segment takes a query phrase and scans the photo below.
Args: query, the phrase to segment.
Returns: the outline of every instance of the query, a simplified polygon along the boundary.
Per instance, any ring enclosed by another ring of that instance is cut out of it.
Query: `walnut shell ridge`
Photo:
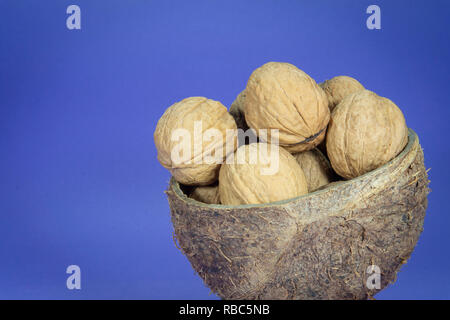
[[[233,152],[237,146],[235,135],[227,135],[227,130],[237,130],[236,124],[233,118],[228,112],[227,108],[219,102],[203,97],[190,97],[176,103],[169,107],[158,121],[154,134],[154,139],[158,154],[157,158],[160,163],[171,172],[174,177],[181,183],[188,185],[207,185],[211,184],[217,180],[220,167],[220,163],[215,163],[205,161],[205,155],[209,157],[217,150],[222,153],[217,156],[222,158],[222,163],[226,156],[227,146],[234,146]],[[172,151],[182,144],[179,140],[172,141],[172,135],[176,129],[183,129],[190,133],[190,141],[188,141],[190,148],[190,158],[185,161],[174,162],[172,158]],[[209,137],[211,139],[203,139],[203,133],[209,129],[215,129],[219,131],[221,135]],[[200,123],[202,131],[195,135],[195,125]]]
[[[247,83],[244,104],[245,119],[249,127],[254,128],[260,137],[259,129],[279,129],[279,144],[291,153],[313,149],[324,139],[326,127],[330,118],[330,114],[326,94],[312,78],[292,64],[275,62],[269,62],[253,71]],[[270,141],[270,131],[268,136],[266,141]]]
[[[368,299],[394,281],[401,266],[408,260],[421,234],[427,205],[428,179],[424,164],[423,153],[416,134],[410,129],[408,145],[397,157],[381,167],[364,175],[300,197],[269,204],[232,206],[203,204],[187,197],[178,183],[172,178],[167,192],[174,231],[179,247],[189,260],[193,268],[213,292],[225,299]],[[381,271],[381,289],[369,289],[366,284],[368,276],[367,267],[377,265]]]

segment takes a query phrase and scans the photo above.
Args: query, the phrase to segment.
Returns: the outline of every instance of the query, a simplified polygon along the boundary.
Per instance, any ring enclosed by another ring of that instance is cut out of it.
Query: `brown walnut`
[[[361,90],[364,90],[364,86],[355,79],[351,77],[345,76],[337,76],[329,80],[324,81],[323,83],[319,84],[326,94],[328,99],[328,105],[331,112],[347,95],[348,95]]]
[[[293,154],[297,161],[300,165],[305,175],[308,187],[309,192],[313,192],[321,187],[330,183],[335,179],[335,174],[329,162],[325,156],[316,148],[309,151],[302,152]]]
[[[236,150],[235,135],[227,135],[227,130],[236,131],[236,123],[225,107],[220,102],[202,97],[190,97],[174,104],[168,108],[158,122],[154,135],[155,144],[158,151],[158,159],[161,164],[170,171],[177,181],[186,185],[208,185],[216,181],[219,173],[220,165],[226,157],[227,146],[233,147],[232,151]],[[189,133],[189,140],[176,136],[173,140],[172,137],[178,128]],[[209,129],[214,129],[216,133],[204,138],[204,133]],[[195,132],[195,126],[201,124],[201,132]],[[217,161],[206,161],[206,157],[219,159]],[[173,159],[174,154],[182,159]]]
[[[333,111],[327,133],[326,148],[332,166],[336,173],[347,179],[351,179],[378,168],[392,159],[402,151],[408,140],[408,129],[402,112],[392,101],[367,90],[363,90],[346,96]]]
[[[229,205],[269,203],[299,196],[308,193],[307,185],[305,176],[300,166],[292,155],[287,151],[275,145],[269,145],[265,143],[253,143],[248,145],[244,145],[238,148],[234,156],[233,162],[223,164],[220,170],[219,181],[219,191],[221,203]]]
[[[290,63],[270,62],[258,68],[252,73],[247,83],[244,105],[245,118],[248,125],[256,130],[260,139],[270,142],[272,134],[269,130],[266,140],[261,134],[261,129],[279,129],[279,144],[291,152],[298,152],[312,149],[324,139],[326,127],[329,121],[330,115],[327,98],[324,92],[311,77]]]

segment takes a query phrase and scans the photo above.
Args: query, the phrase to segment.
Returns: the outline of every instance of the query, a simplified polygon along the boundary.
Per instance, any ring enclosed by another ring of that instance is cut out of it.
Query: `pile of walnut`
[[[160,163],[169,170],[177,181],[183,185],[192,186],[189,196],[198,201],[210,204],[234,205],[267,203],[296,197],[323,188],[328,184],[344,179],[352,179],[380,167],[398,155],[407,143],[408,131],[402,111],[390,100],[365,89],[357,80],[346,76],[335,77],[320,84],[292,64],[275,62],[269,62],[255,70],[251,75],[244,90],[237,96],[229,111],[219,102],[202,97],[187,98],[169,107],[158,122],[154,136]],[[279,168],[273,175],[262,174],[261,168],[267,167],[271,152],[266,153],[266,160],[258,151],[258,147],[271,147],[265,144],[271,142],[270,129],[279,129]],[[180,142],[171,140],[175,129],[184,129],[194,137],[183,162],[174,162],[171,157]],[[259,142],[238,146],[235,137],[226,134],[227,130],[245,129],[252,128],[259,138]],[[218,145],[223,148],[222,163],[215,163],[200,161],[211,154],[212,150],[217,150]],[[241,163],[224,161],[231,151],[236,158],[246,159]],[[212,127],[216,133],[206,137],[201,134]],[[231,150],[225,147],[227,143],[236,146]],[[257,154],[257,161],[248,161]],[[262,135],[264,128],[268,134]]]

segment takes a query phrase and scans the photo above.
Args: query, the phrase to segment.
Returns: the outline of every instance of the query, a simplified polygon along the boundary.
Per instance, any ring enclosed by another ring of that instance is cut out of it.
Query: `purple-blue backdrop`
[[[168,204],[164,193],[170,174],[157,163],[153,134],[157,120],[169,105],[186,97],[201,95],[217,100],[228,106],[244,87],[251,71],[269,60],[294,63],[318,81],[343,74],[355,77],[370,89],[393,100],[404,112],[408,125],[418,133],[425,153],[426,166],[431,168],[431,192],[424,231],[410,260],[400,271],[397,282],[378,295],[379,299],[450,298],[449,226],[450,222],[448,187],[449,174],[448,122],[450,117],[449,78],[449,1],[277,1],[273,0],[227,1],[117,1],[67,0],[49,1],[0,0],[0,298],[175,299],[217,299],[205,286],[173,243]],[[82,290],[66,289],[66,267],[72,264],[80,265],[82,273]],[[381,6],[382,30],[366,29],[366,9],[371,3]],[[81,7],[82,30],[66,29],[66,7],[74,3]]]

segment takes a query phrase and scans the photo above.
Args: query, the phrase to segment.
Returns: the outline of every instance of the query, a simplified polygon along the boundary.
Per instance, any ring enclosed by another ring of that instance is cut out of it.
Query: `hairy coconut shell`
[[[232,206],[202,204],[187,197],[173,178],[167,192],[176,239],[194,269],[213,292],[226,299],[367,299],[380,290],[366,287],[368,266],[377,265],[381,272],[381,289],[395,281],[397,272],[410,256],[421,233],[427,205],[428,179],[424,164],[423,153],[416,134],[410,129],[408,145],[396,158],[378,169],[354,179],[296,198],[269,204]]]
[[[260,139],[271,143],[271,131],[267,132],[267,137],[262,136],[261,129],[279,129],[279,144],[291,152],[298,152],[312,149],[324,139],[326,127],[330,118],[330,112],[328,106],[328,101],[325,93],[311,77],[290,63],[270,62],[258,68],[251,74],[245,90],[244,109],[246,122],[251,128],[255,129]]]

